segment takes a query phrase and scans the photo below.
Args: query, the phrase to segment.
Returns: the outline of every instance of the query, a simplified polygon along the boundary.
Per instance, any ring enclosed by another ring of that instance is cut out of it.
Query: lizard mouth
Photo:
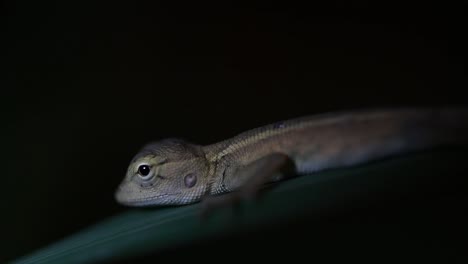
[[[170,193],[172,194],[167,193],[150,196],[131,198],[127,196],[124,192],[118,191],[117,191],[115,195],[116,200],[121,204],[129,206],[144,206],[159,205],[163,205],[170,204],[172,200],[180,194],[180,192],[176,193]]]

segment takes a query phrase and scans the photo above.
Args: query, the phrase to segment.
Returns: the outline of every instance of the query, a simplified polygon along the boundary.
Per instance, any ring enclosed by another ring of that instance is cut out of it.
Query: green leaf
[[[307,213],[319,218],[329,213],[361,208],[390,199],[397,199],[411,193],[416,189],[420,192],[430,192],[441,191],[444,186],[452,186],[460,181],[459,175],[466,175],[467,167],[466,162],[467,154],[466,150],[439,150],[436,151],[416,153],[375,162],[361,166],[326,171],[292,179],[272,186],[258,200],[242,202],[239,209],[225,208],[216,211],[210,218],[202,220],[199,216],[199,204],[185,206],[142,209],[129,209],[122,213],[104,220],[64,239],[12,262],[15,263],[92,263],[130,258],[160,252],[177,246],[188,245],[212,238],[226,237],[237,232],[252,230],[268,224],[278,223]]]

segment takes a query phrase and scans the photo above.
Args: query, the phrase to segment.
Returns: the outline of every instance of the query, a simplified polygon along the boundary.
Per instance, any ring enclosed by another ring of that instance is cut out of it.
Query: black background
[[[180,137],[202,144],[218,141],[250,128],[291,117],[333,110],[368,107],[420,105],[464,104],[468,102],[462,91],[467,85],[465,70],[466,52],[464,6],[445,3],[406,3],[372,1],[366,2],[329,1],[325,4],[302,4],[290,2],[253,2],[244,5],[222,1],[211,3],[138,4],[133,1],[85,4],[80,1],[34,2],[15,1],[6,3],[2,12],[6,27],[2,35],[4,68],[1,87],[2,135],[1,209],[2,213],[2,259],[13,258],[68,235],[101,219],[125,209],[114,203],[113,193],[133,155],[144,143],[166,137]]]

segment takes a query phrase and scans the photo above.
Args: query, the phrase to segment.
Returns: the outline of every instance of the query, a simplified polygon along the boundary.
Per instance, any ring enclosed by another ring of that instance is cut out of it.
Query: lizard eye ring
[[[138,166],[138,176],[143,180],[147,180],[151,179],[154,175],[154,173],[151,167],[152,166],[150,166],[146,164],[142,164]]]

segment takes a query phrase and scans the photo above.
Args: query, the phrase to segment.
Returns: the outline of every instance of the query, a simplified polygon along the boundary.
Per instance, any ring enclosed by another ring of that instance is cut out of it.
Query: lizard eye
[[[197,180],[197,176],[195,174],[191,173],[189,174],[187,174],[184,178],[184,183],[187,188],[191,188],[192,187],[196,184]]]
[[[146,180],[147,180],[153,177],[153,173],[150,166],[145,164],[143,164],[138,167],[138,174],[141,179]]]
[[[139,175],[146,176],[149,174],[150,170],[149,166],[147,165],[141,165],[142,166],[139,166],[138,172],[141,174]]]

